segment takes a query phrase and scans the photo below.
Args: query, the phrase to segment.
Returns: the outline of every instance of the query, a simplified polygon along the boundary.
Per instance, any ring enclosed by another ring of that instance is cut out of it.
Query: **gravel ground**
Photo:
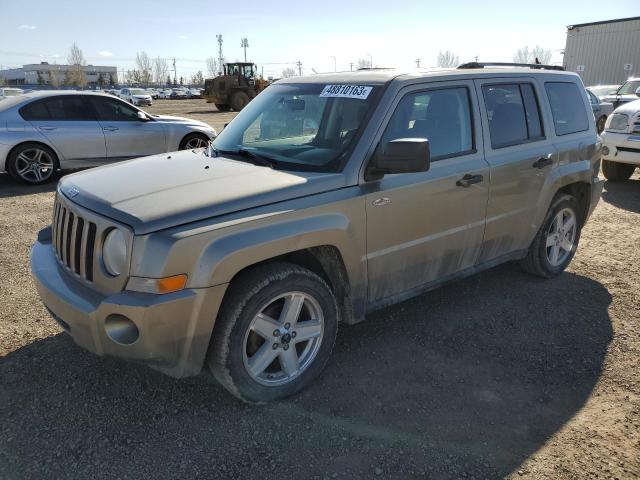
[[[640,376],[639,372],[640,242],[640,177],[636,174],[632,181],[621,184],[606,183],[602,200],[583,232],[580,248],[567,273],[548,282],[525,275],[515,265],[507,264],[376,313],[357,326],[342,326],[333,358],[319,380],[300,395],[277,404],[255,407],[239,403],[207,375],[174,381],[143,366],[98,357],[80,349],[51,320],[38,299],[29,274],[28,253],[37,231],[49,223],[54,187],[23,188],[0,175],[0,395],[0,478],[330,478],[473,478],[628,479],[640,477]],[[194,116],[219,128],[234,115],[217,113],[203,101],[160,101],[148,111]]]

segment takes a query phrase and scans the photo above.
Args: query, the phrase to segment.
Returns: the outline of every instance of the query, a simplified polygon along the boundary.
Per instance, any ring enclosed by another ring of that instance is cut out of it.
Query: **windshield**
[[[224,152],[248,151],[273,161],[275,168],[326,171],[334,171],[338,169],[363,127],[366,116],[375,102],[380,87],[347,85],[300,84],[282,84],[269,87],[245,107],[214,141],[213,146],[218,150]]]
[[[148,93],[141,89],[130,89],[130,93],[133,95],[147,95],[145,94]]]
[[[8,97],[10,96],[14,96],[18,95],[22,93],[22,90],[16,89],[4,89],[4,96]]]
[[[640,80],[637,80],[633,81],[629,81],[622,85],[622,87],[618,90],[617,94],[622,95],[626,95],[635,94],[637,89],[640,87]]]
[[[592,92],[594,94],[599,97],[604,96],[610,94],[615,94],[618,87],[609,85],[610,86],[601,86],[589,87],[588,90]]]

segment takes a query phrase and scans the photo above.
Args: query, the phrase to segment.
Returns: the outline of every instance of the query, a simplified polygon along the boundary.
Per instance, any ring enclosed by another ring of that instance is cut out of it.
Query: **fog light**
[[[606,156],[607,155],[609,155],[610,151],[608,147],[607,146],[603,146],[602,149],[602,154]]]
[[[110,314],[105,320],[105,330],[110,339],[119,344],[124,345],[130,345],[136,342],[139,337],[139,331],[135,323],[124,315],[116,314]]]

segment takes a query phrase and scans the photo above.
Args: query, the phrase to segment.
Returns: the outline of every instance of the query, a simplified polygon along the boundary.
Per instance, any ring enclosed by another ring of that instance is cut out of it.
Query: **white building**
[[[50,85],[52,82],[52,76],[59,85],[64,85],[66,76],[71,67],[70,65],[49,64],[48,62],[42,62],[38,64],[29,64],[19,68],[0,70],[0,75],[8,85],[15,86],[27,86]],[[114,66],[107,66],[87,65],[82,67],[86,74],[88,86],[93,87],[97,86],[101,84],[107,86],[117,83],[117,68]]]

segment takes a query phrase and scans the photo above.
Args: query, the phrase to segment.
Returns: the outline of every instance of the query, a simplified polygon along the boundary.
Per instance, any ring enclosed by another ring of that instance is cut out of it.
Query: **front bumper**
[[[603,149],[608,147],[608,154],[602,155],[602,159],[615,162],[631,164],[640,166],[640,133],[615,133],[606,131],[601,134],[603,145]]]
[[[180,377],[195,375],[200,372],[205,359],[215,319],[227,285],[198,289],[187,289],[167,295],[159,295],[125,291],[108,296],[104,296],[79,282],[67,271],[60,267],[46,230],[41,231],[31,251],[31,269],[38,293],[46,308],[78,345],[98,355],[107,355],[144,363],[171,376]],[[125,344],[115,341],[119,338],[109,326],[109,319],[119,318],[124,316],[136,325],[138,334],[133,343]]]

